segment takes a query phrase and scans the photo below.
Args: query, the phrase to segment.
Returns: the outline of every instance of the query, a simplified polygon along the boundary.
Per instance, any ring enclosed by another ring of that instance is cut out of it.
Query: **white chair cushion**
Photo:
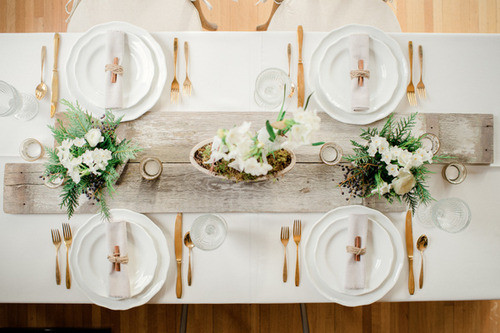
[[[198,13],[194,6],[190,0],[81,0],[72,17],[68,25],[67,32],[82,32],[86,31],[95,25],[112,21],[122,21],[130,23],[143,28],[149,31],[202,31],[201,21]]]
[[[277,10],[272,19],[267,31],[292,31],[296,30],[298,25],[302,25],[305,31],[330,31],[348,24],[360,24],[373,26],[387,32],[401,32],[401,28],[396,16],[390,6],[385,3],[381,0],[284,0]]]

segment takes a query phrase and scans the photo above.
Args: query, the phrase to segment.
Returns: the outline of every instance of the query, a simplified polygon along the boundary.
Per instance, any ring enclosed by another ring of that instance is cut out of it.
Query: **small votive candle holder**
[[[334,165],[338,164],[341,160],[343,155],[343,151],[341,147],[337,144],[333,142],[327,142],[321,147],[319,155],[322,162],[328,165]]]
[[[58,175],[53,175],[55,176],[47,175],[49,176],[44,176],[44,185],[48,187],[49,188],[53,189],[57,188],[63,184],[65,180],[64,179],[62,176]]]
[[[20,146],[19,152],[21,157],[25,160],[31,162],[35,161],[43,157],[45,151],[41,143],[37,140],[33,138],[28,138],[23,141]]]
[[[440,141],[438,137],[435,134],[431,133],[426,133],[419,137],[421,138],[424,145],[424,149],[425,148],[434,155],[436,155],[440,148]],[[428,143],[426,141],[430,141],[430,147],[428,147]]]
[[[453,162],[448,164],[443,167],[442,171],[442,175],[445,180],[452,184],[458,184],[462,183],[465,179],[467,175],[467,170],[465,166],[461,163],[457,162]]]
[[[162,174],[163,168],[162,163],[158,158],[152,157],[146,157],[141,160],[140,165],[140,171],[143,178],[147,180],[152,180],[156,179]]]

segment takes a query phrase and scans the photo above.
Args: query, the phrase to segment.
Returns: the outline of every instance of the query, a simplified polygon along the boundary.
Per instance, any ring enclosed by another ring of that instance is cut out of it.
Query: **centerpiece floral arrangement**
[[[429,151],[423,148],[422,139],[426,136],[414,137],[411,131],[415,124],[417,113],[395,123],[391,115],[380,131],[376,128],[363,129],[360,137],[367,142],[363,145],[351,139],[355,154],[346,156],[346,160],[351,162],[351,166],[343,167],[345,179],[339,185],[353,197],[357,196],[366,198],[375,195],[385,198],[390,204],[395,200],[407,203],[414,213],[419,204],[427,204],[433,199],[425,183],[427,176],[430,172],[427,167],[433,162],[446,158],[450,156],[435,156]]]
[[[74,105],[65,100],[60,103],[68,107],[66,115],[68,122],[66,127],[60,119],[57,126],[49,126],[58,145],[55,149],[46,148],[49,160],[45,167],[44,178],[64,178],[60,207],[66,207],[68,218],[71,218],[79,204],[79,196],[84,193],[89,200],[95,200],[99,206],[103,218],[109,220],[110,216],[109,208],[105,199],[106,192],[111,197],[115,190],[113,186],[120,175],[116,168],[123,165],[129,160],[134,158],[141,149],[127,140],[118,140],[115,131],[121,121],[122,117],[116,119],[112,111],[106,110],[105,115],[98,119],[82,109],[78,103]]]
[[[247,122],[229,129],[219,129],[216,136],[214,136],[211,143],[199,149],[195,155],[196,162],[204,168],[231,179],[238,181],[253,180],[265,175],[275,175],[290,164],[290,154],[288,150],[292,150],[299,146],[310,144],[312,135],[319,130],[321,119],[317,116],[316,111],[306,111],[310,97],[309,97],[304,108],[299,108],[293,111],[293,118],[285,118],[284,102],[281,108],[276,121],[272,123],[267,119],[265,126],[255,132],[251,130],[251,123]],[[312,143],[318,145],[323,143]]]

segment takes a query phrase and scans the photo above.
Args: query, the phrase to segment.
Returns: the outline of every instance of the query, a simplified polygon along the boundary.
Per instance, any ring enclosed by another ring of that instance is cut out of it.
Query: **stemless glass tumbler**
[[[191,227],[190,231],[190,235],[193,242],[197,248],[204,250],[213,250],[219,247],[223,243],[227,233],[227,225],[224,219],[220,216],[211,214],[206,214],[208,215],[203,215],[196,218]]]
[[[15,118],[26,121],[32,119],[37,115],[38,111],[38,103],[34,96],[28,94],[20,93],[12,86],[4,81],[0,81],[0,116],[7,116],[14,115]]]

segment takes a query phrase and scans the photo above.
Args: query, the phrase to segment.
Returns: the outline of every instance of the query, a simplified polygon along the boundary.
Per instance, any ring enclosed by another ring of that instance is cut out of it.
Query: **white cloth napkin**
[[[346,253],[347,259],[345,289],[365,289],[365,255],[360,255],[360,261],[355,261],[354,255],[350,253]],[[354,240],[356,236],[361,236],[361,248],[365,248],[367,240],[368,219],[367,215],[361,214],[353,214],[349,216],[348,237],[346,246],[354,246]],[[368,252],[370,249],[366,249]]]
[[[112,71],[105,71],[105,108],[109,108],[113,109],[122,107],[123,101],[122,85],[123,75],[118,75],[115,83],[111,83]],[[124,41],[125,35],[123,31],[107,31],[106,36],[106,63],[102,65],[113,64],[114,57],[118,57],[118,64],[123,64],[124,48]]]
[[[116,271],[113,269],[113,265],[110,261],[109,265],[110,269],[109,280],[109,296],[116,298],[128,298],[131,296],[128,267],[128,264],[120,264],[120,271]],[[128,254],[127,225],[126,221],[118,220],[120,221],[112,221],[107,224],[106,233],[107,231],[108,249],[108,255],[112,255],[114,251],[115,245],[119,246],[121,256],[129,255]]]
[[[370,39],[368,35],[364,34],[354,34],[349,36],[350,46],[351,70],[358,70],[358,60],[363,60],[364,64],[363,68],[369,70],[369,45]],[[370,98],[369,85],[368,83],[370,79],[364,78],[364,82],[363,86],[358,86],[358,82],[357,78],[353,78],[351,81],[352,92],[351,90],[351,107],[353,111],[364,111],[370,109]]]

